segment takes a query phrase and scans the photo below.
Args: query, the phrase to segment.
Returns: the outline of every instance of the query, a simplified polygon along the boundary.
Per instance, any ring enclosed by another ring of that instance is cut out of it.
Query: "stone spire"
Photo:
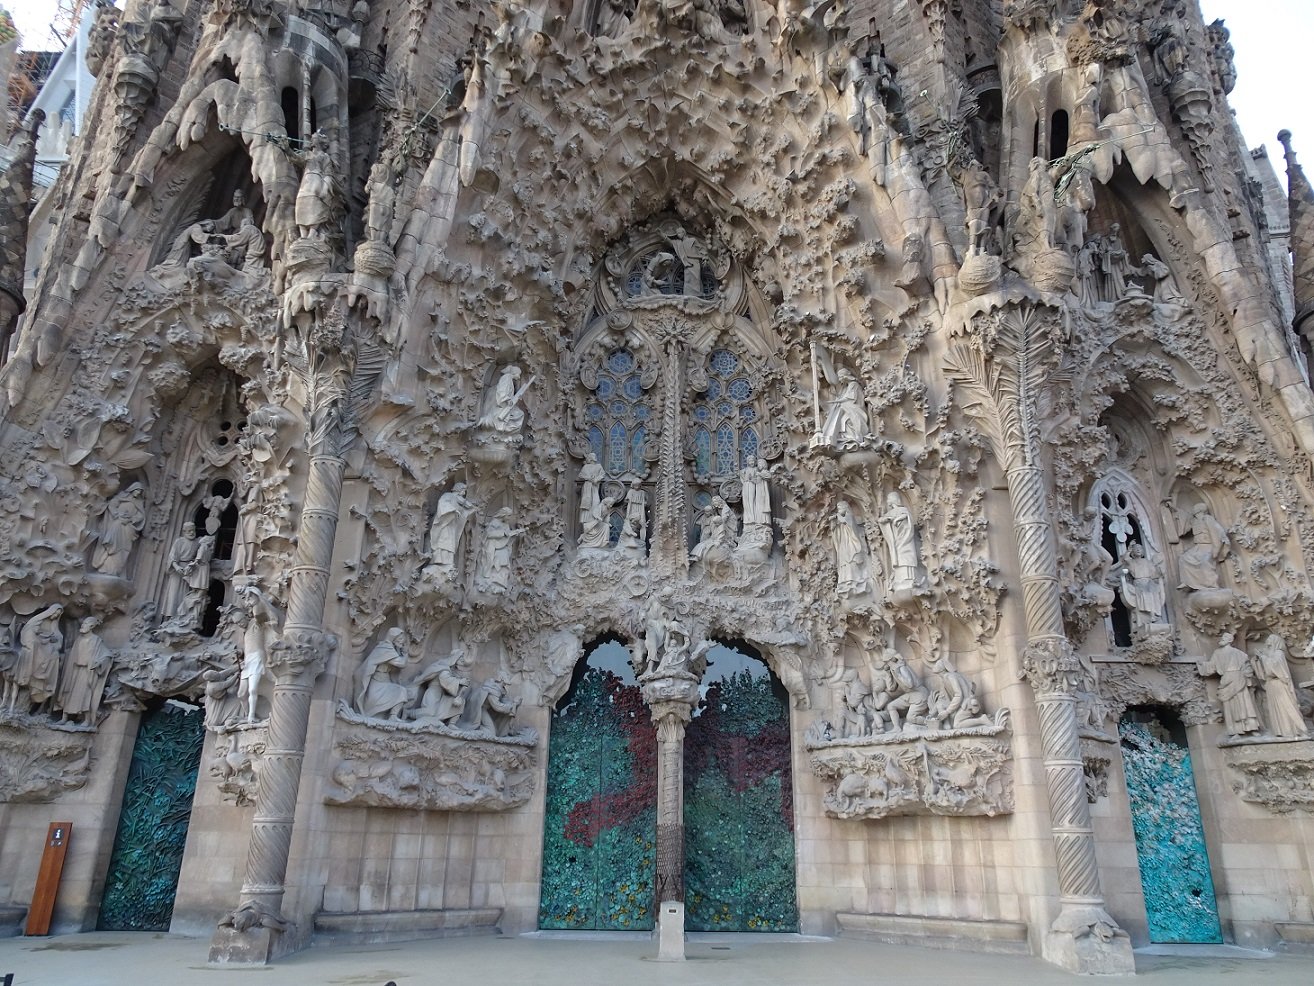
[[[1297,160],[1292,145],[1292,133],[1283,129],[1277,136],[1284,148],[1287,170],[1289,197],[1290,243],[1293,261],[1293,282],[1295,310],[1294,326],[1298,333],[1302,331],[1302,324],[1314,314],[1314,191]],[[1314,321],[1309,329],[1314,332]]]
[[[38,131],[46,116],[42,110],[34,110],[14,149],[13,156],[8,166],[0,175],[0,366],[6,361],[11,337],[19,317],[25,309],[24,286],[28,224],[32,201],[32,182]]]

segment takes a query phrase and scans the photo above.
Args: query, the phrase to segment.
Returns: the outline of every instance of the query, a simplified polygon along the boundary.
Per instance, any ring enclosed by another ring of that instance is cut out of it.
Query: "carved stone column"
[[[299,946],[294,927],[281,913],[314,684],[336,646],[336,639],[323,630],[323,615],[339,514],[345,464],[342,452],[355,426],[352,392],[368,394],[377,378],[380,364],[345,322],[340,309],[314,315],[314,331],[306,332],[305,352],[292,355],[305,380],[309,468],[295,556],[288,589],[288,613],[281,641],[272,648],[267,661],[275,678],[266,749],[259,771],[260,780],[239,906],[222,920],[212,941],[209,957],[211,963],[262,964]]]
[[[1055,849],[1061,908],[1045,940],[1044,957],[1071,971],[1088,974],[1125,974],[1135,972],[1129,937],[1104,910],[1088,804],[1086,800],[1075,697],[1087,674],[1064,633],[1055,541],[1040,456],[1038,396],[1055,363],[1064,328],[1059,312],[1052,309],[1012,306],[973,318],[964,338],[950,347],[946,369],[960,384],[959,402],[984,428],[1005,471],[1017,539],[1028,643],[1021,661],[1021,672],[1035,690]]]
[[[682,960],[684,956],[684,882],[683,764],[685,729],[699,696],[698,680],[691,673],[676,675],[646,676],[641,681],[644,698],[648,702],[657,733],[658,752],[655,882],[655,901],[657,908],[658,960]]]

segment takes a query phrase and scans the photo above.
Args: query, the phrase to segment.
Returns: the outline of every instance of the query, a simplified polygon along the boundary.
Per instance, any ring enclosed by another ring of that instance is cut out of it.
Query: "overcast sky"
[[[1310,43],[1314,38],[1314,0],[1199,0],[1207,22],[1220,17],[1225,20],[1232,34],[1239,80],[1230,100],[1250,146],[1266,144],[1276,163],[1281,159],[1275,133],[1284,128],[1294,131],[1296,150],[1303,150],[1302,163],[1314,167],[1314,100],[1298,97],[1301,90],[1308,87],[1307,76],[1311,59]],[[54,0],[0,0],[11,11],[25,39],[25,47],[53,47],[48,27],[55,6]]]

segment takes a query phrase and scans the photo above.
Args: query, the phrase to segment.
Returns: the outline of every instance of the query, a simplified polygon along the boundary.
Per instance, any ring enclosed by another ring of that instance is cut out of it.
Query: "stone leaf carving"
[[[89,775],[91,749],[95,734],[93,726],[54,725],[42,719],[24,714],[0,712],[0,803],[42,803],[52,801],[62,793],[84,787]]]
[[[930,737],[901,736],[877,736],[859,740],[826,741],[810,735],[806,745],[812,754],[812,770],[829,784],[823,800],[826,814],[832,817],[877,819],[897,815],[999,815],[1013,811],[1011,756],[1008,741],[990,738],[1004,733],[1001,724],[950,731]]]
[[[495,811],[512,809],[527,802],[533,791],[537,735],[532,729],[510,737],[475,736],[441,724],[364,721],[344,704],[339,707],[334,746],[336,761],[325,798],[327,804],[458,811]]]

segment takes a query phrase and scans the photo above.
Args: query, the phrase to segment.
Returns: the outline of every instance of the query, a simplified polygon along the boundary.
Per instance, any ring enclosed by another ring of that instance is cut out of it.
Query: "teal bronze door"
[[[1217,943],[1223,941],[1188,748],[1183,737],[1175,742],[1170,733],[1148,715],[1132,713],[1120,725],[1121,746],[1142,887],[1147,911],[1150,940],[1155,943]]]
[[[99,910],[99,929],[108,930],[168,931],[172,914],[204,738],[203,710],[168,702],[157,709],[143,713],[129,770],[117,832]]]
[[[762,662],[718,644],[709,654],[711,662],[704,680],[704,698],[687,728],[685,744],[685,872],[686,928],[691,931],[790,932],[798,930],[796,894],[788,695]]]
[[[555,707],[550,727],[539,926],[544,929],[610,930],[644,930],[653,928],[656,797],[656,738],[650,715],[626,661],[627,653],[618,643],[605,643],[592,652],[587,670]]]

